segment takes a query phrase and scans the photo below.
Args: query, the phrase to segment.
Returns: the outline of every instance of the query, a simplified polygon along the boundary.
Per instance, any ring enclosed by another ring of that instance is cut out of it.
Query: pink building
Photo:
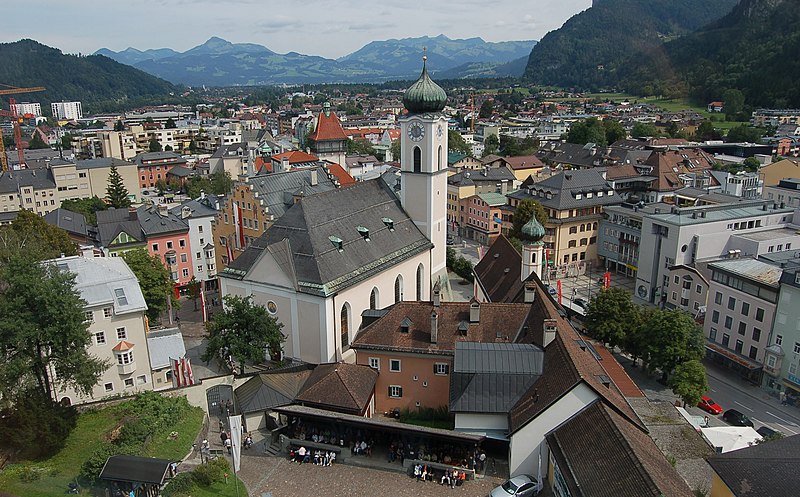
[[[187,222],[179,216],[169,212],[166,204],[151,205],[138,208],[138,218],[147,241],[147,249],[150,254],[158,256],[171,273],[171,277],[178,287],[185,286],[193,277],[193,270],[189,239],[189,227]]]

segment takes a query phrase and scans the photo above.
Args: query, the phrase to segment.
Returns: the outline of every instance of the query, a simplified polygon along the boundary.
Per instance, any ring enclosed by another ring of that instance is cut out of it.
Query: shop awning
[[[740,355],[733,351],[714,343],[706,342],[706,349],[712,352],[723,356],[731,361],[740,365],[750,370],[755,370],[762,369],[763,365],[743,356]]]

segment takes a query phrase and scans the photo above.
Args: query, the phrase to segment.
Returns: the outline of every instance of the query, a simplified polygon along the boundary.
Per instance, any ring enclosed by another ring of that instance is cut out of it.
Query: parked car
[[[449,245],[454,245],[455,241],[453,236],[452,235],[448,235],[446,239],[446,245],[451,246]]]
[[[579,297],[580,298],[575,298],[573,301],[574,304],[580,307],[585,310],[586,310],[588,306],[588,302],[584,299]]]
[[[549,285],[545,285],[549,294],[555,296],[557,293],[557,291],[555,287],[551,286],[548,284]]]
[[[697,407],[713,415],[717,415],[723,412],[723,408],[716,403],[710,398],[704,395],[701,400],[697,405]]]
[[[729,424],[736,426],[746,427],[745,426],[753,427],[753,423],[747,416],[740,412],[734,409],[729,409],[723,414],[722,419]]]
[[[518,497],[531,497],[539,494],[539,486],[536,478],[530,475],[523,474],[514,477],[508,480],[501,485],[494,488],[490,493],[490,497],[507,497],[511,496]]]
[[[764,438],[768,438],[772,437],[778,433],[780,433],[766,426],[761,426],[760,428],[756,430],[758,434],[762,436]]]

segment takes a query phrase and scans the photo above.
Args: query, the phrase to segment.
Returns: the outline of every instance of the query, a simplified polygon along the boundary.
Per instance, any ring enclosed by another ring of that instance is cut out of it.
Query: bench
[[[336,457],[337,461],[342,461],[342,452],[345,447],[337,445],[327,444],[309,440],[291,439],[288,439],[289,448],[290,447],[298,448],[302,446],[308,449],[315,449],[332,452],[336,453]]]
[[[454,465],[435,462],[416,459],[408,460],[407,458],[405,462],[410,464],[408,472],[410,476],[413,476],[414,467],[418,464],[425,465],[430,469],[434,470],[441,475],[446,471],[450,471],[456,469],[460,472],[466,472],[466,480],[475,480],[475,471],[472,469],[464,468]]]

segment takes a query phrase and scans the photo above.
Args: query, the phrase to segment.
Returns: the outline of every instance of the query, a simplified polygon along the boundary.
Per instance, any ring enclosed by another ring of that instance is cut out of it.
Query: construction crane
[[[0,110],[0,116],[11,117],[14,131],[14,135],[19,161],[20,168],[24,163],[24,150],[22,146],[21,127],[21,117],[17,113],[16,99],[9,97],[10,111]],[[45,87],[32,87],[24,88],[9,86],[11,85],[0,84],[0,95],[7,95],[45,91]],[[8,170],[8,161],[4,145],[0,138],[0,166],[4,172]]]

